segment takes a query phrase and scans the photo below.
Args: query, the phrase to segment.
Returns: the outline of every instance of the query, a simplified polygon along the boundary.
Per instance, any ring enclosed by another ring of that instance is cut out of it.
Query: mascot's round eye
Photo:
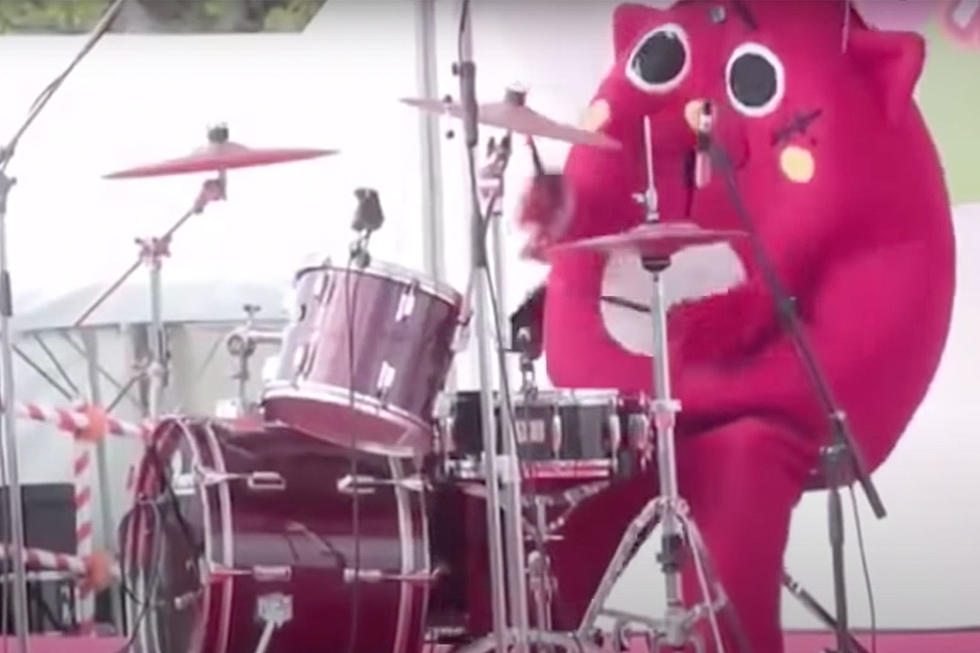
[[[731,56],[726,67],[726,85],[729,98],[735,109],[746,115],[756,117],[766,115],[776,108],[781,100],[785,89],[784,69],[780,60],[768,47],[755,43],[747,43],[738,47]]]
[[[675,24],[667,24],[659,27],[649,33],[640,40],[628,59],[626,74],[632,83],[642,90],[648,92],[666,92],[677,86],[682,80],[689,69],[688,40],[683,28]]]

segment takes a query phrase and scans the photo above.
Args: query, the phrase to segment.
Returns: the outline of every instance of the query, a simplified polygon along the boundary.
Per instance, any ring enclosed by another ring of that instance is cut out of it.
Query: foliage
[[[125,21],[124,31],[148,32],[195,33],[260,32],[264,31],[289,32],[301,31],[321,8],[326,0],[129,0],[137,7],[124,7],[123,10],[138,13],[138,19]],[[111,4],[111,0],[0,0],[0,34],[78,34],[90,31]]]

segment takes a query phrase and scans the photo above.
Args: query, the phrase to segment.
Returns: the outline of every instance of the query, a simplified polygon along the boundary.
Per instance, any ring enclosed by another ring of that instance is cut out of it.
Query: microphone
[[[375,189],[365,188],[358,188],[353,192],[358,202],[352,225],[352,229],[359,232],[363,231],[370,232],[378,230],[382,225],[384,221],[384,215],[380,203],[378,193]]]
[[[699,189],[703,188],[710,182],[711,174],[710,152],[711,144],[711,133],[713,126],[713,114],[710,102],[705,101],[702,105],[702,109],[698,116],[696,149],[694,169],[694,186]]]
[[[368,242],[372,233],[380,228],[385,220],[376,189],[367,188],[357,188],[354,193],[358,203],[351,228],[360,235],[351,245],[350,250],[351,260],[362,269],[366,268],[370,263],[371,259],[368,249]]]

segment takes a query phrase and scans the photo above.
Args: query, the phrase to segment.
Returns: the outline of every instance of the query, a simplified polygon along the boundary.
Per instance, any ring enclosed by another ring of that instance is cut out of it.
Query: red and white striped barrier
[[[34,548],[25,548],[23,552],[25,564],[29,569],[35,569],[67,572],[83,578],[86,584],[95,587],[101,587],[112,580],[120,577],[119,567],[104,554],[93,554],[85,557],[55,552]],[[7,559],[11,557],[11,546],[4,544],[0,544],[0,558]]]
[[[69,571],[87,578],[76,587],[76,602],[78,611],[80,635],[95,634],[95,593],[102,581],[95,582],[90,578],[94,574],[108,576],[107,583],[113,576],[106,568],[109,562],[98,563],[104,558],[93,552],[93,489],[95,478],[94,445],[108,435],[139,439],[144,444],[148,442],[155,425],[150,421],[134,424],[109,416],[100,406],[82,405],[70,410],[37,403],[15,403],[17,417],[50,424],[62,431],[72,434],[75,441],[73,472],[75,496],[77,555],[72,556],[33,549],[26,550],[26,563],[44,568]],[[94,571],[87,562],[95,561],[103,571]],[[8,556],[8,549],[1,548],[0,555]]]
[[[71,410],[34,403],[17,402],[16,407],[16,415],[20,418],[53,424],[58,429],[72,433],[83,440],[98,441],[107,434],[119,436],[140,438],[145,441],[153,431],[153,423],[149,421],[138,424],[129,423],[107,415],[99,407],[90,407],[82,411]]]
[[[83,558],[92,554],[94,549],[93,512],[93,488],[95,479],[93,459],[95,446],[91,443],[83,440],[76,440],[74,444],[75,456],[73,467],[75,492],[76,536],[76,553]],[[88,583],[82,583],[76,587],[79,630],[82,635],[95,634],[95,597],[94,588]]]

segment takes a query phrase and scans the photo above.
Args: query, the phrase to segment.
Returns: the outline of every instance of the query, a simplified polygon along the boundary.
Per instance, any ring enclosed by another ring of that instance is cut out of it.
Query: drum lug
[[[381,368],[379,371],[376,387],[376,396],[380,399],[384,400],[393,385],[397,371],[395,367],[391,365],[386,361],[382,361]]]
[[[281,491],[286,489],[286,483],[282,476],[276,472],[266,471],[259,471],[246,474],[226,473],[219,472],[203,467],[197,467],[197,480],[206,487],[238,480],[245,480],[248,489],[254,491]]]
[[[459,353],[466,350],[468,346],[470,335],[470,327],[471,321],[467,319],[459,321],[450,346],[452,352]]]
[[[552,418],[553,437],[551,445],[553,455],[557,458],[560,453],[563,441],[562,419],[560,414],[556,413]]]
[[[348,474],[337,481],[337,490],[344,494],[352,495],[356,493],[361,494],[372,494],[376,488],[383,487],[396,486],[410,491],[421,492],[425,490],[427,486],[426,481],[420,476],[412,476],[398,480],[380,479],[365,475],[359,475],[355,478]]]
[[[197,480],[194,474],[190,473],[176,474],[171,480],[170,486],[173,492],[176,496],[191,496],[197,491]]]
[[[399,298],[399,302],[396,310],[395,321],[400,322],[408,319],[414,311],[416,303],[416,297],[419,286],[418,281],[413,281],[405,287],[405,289]]]
[[[373,583],[382,582],[401,582],[411,584],[426,584],[435,582],[442,573],[442,569],[438,568],[432,571],[420,571],[405,573],[391,573],[376,569],[360,569],[356,570],[348,568],[343,571],[344,583],[352,583],[355,579],[359,582]]]
[[[337,489],[339,493],[350,495],[358,494],[365,495],[374,493],[373,481],[376,480],[371,477],[358,475],[356,479],[349,474],[341,478],[337,482]]]
[[[249,576],[254,578],[258,582],[288,582],[292,577],[292,568],[288,566],[256,566],[249,568],[239,568],[229,567],[215,563],[210,564],[210,576],[212,580],[220,581],[230,577],[241,576]]]
[[[614,406],[612,411],[608,418],[609,438],[609,454],[611,458],[613,466],[613,472],[618,471],[617,459],[617,455],[622,445],[622,431],[618,412]]]

